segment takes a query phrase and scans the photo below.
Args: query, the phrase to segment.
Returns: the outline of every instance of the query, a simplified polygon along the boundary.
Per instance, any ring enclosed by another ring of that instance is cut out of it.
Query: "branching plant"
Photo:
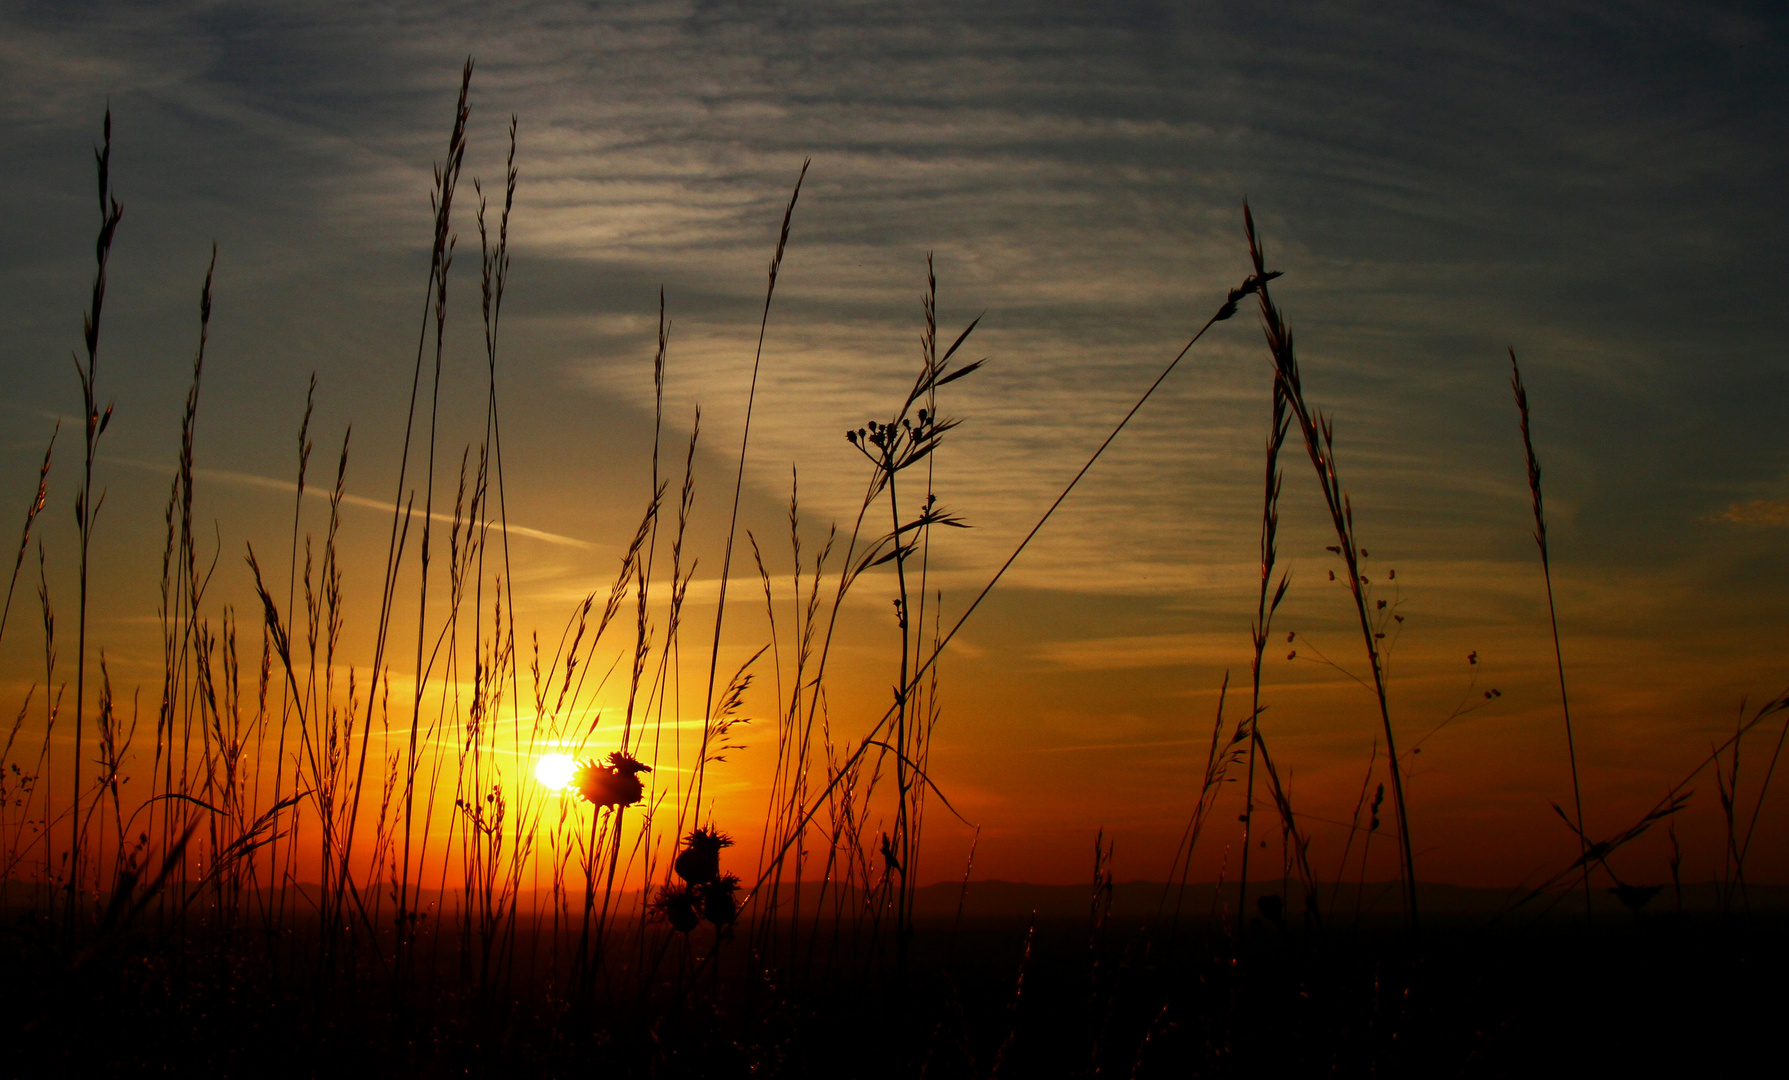
[[[1380,646],[1386,632],[1374,628],[1365,587],[1369,584],[1360,567],[1363,554],[1356,543],[1351,501],[1336,472],[1331,421],[1307,405],[1291,333],[1270,295],[1264,250],[1258,238],[1250,209],[1245,205],[1245,223],[1255,275],[1260,282],[1258,298],[1267,343],[1274,364],[1276,382],[1289,405],[1315,471],[1338,542],[1332,550],[1342,558],[1370,666],[1387,750],[1400,848],[1406,916],[1413,934],[1420,928],[1417,898],[1417,881],[1403,781],[1389,709]]]

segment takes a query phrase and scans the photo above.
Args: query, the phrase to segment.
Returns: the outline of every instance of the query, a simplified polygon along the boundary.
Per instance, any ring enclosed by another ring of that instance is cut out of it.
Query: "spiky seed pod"
[[[712,882],[719,875],[718,852],[689,848],[679,854],[674,862],[674,868],[679,877],[689,884],[696,885]]]
[[[738,920],[738,903],[735,895],[740,885],[738,877],[730,873],[699,887],[702,897],[703,917],[722,931],[732,925]]]
[[[676,931],[687,934],[697,927],[701,919],[702,896],[695,887],[687,885],[662,887],[650,905],[650,912],[654,918],[666,922]]]
[[[652,769],[627,752],[618,750],[610,753],[608,757],[608,765],[618,773],[629,775],[652,771]]]
[[[600,806],[607,804],[608,770],[599,762],[593,760],[579,763],[572,776],[571,785],[585,801]]]
[[[635,775],[627,773],[615,773],[611,785],[613,804],[619,807],[629,806],[638,803],[643,796],[643,784]]]
[[[733,841],[722,833],[707,829],[697,829],[687,837],[685,850],[678,855],[674,863],[674,869],[681,878],[692,885],[700,885],[713,882],[719,877],[719,854],[722,848],[732,845]]]
[[[639,802],[643,795],[643,786],[637,775],[653,770],[625,751],[614,751],[609,756],[609,765],[614,775],[613,788],[618,806],[628,806]]]
[[[624,807],[638,803],[643,795],[643,785],[636,774],[643,772],[651,772],[650,768],[625,752],[617,751],[610,754],[606,763],[593,760],[582,764],[574,773],[572,783],[584,800],[599,808],[607,806]]]

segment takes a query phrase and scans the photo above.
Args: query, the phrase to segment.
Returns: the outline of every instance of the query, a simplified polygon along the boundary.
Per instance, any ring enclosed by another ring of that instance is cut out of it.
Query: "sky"
[[[23,513],[55,418],[80,415],[71,363],[92,273],[93,147],[109,104],[120,225],[103,328],[101,398],[118,403],[96,470],[108,498],[98,536],[98,627],[116,681],[159,688],[155,584],[206,262],[219,251],[198,437],[196,514],[218,557],[216,601],[254,610],[242,549],[287,559],[297,429],[315,372],[314,469],[330,470],[352,425],[343,561],[350,593],[377,591],[429,255],[431,168],[443,154],[462,62],[476,59],[446,357],[440,502],[451,502],[458,450],[479,436],[484,396],[470,179],[499,192],[512,114],[519,176],[500,363],[518,620],[550,639],[582,596],[608,584],[648,497],[659,289],[672,322],[664,401],[666,459],[677,465],[699,404],[693,623],[710,620],[771,251],[796,175],[810,158],[763,344],[741,510],[773,575],[789,573],[789,483],[798,476],[805,552],[854,516],[867,473],[842,433],[889,410],[917,370],[928,252],[936,268],[941,335],[980,319],[961,355],[987,363],[944,395],[953,430],[935,461],[940,501],[974,527],[938,537],[931,574],[949,626],[1149,383],[1249,270],[1241,207],[1253,207],[1314,404],[1334,418],[1338,464],[1380,592],[1402,616],[1389,660],[1392,721],[1406,747],[1419,877],[1507,885],[1556,870],[1578,847],[1548,805],[1570,799],[1556,672],[1507,361],[1515,348],[1531,395],[1589,832],[1619,832],[1700,762],[1742,709],[1784,689],[1789,453],[1784,447],[1789,21],[1767,5],[1599,4],[525,3],[13,3],[0,10],[0,312],[0,495]],[[925,879],[958,878],[974,832],[978,876],[1082,881],[1096,829],[1115,839],[1119,877],[1161,878],[1194,800],[1224,673],[1232,724],[1249,669],[1270,370],[1255,314],[1248,308],[1200,342],[1066,501],[945,652],[930,775],[968,823],[930,815]],[[1261,727],[1311,824],[1313,861],[1333,872],[1379,730],[1362,655],[1309,463],[1295,445],[1286,453],[1280,553],[1293,579],[1267,654]],[[843,737],[874,722],[896,677],[891,576],[878,569],[854,590],[829,692],[830,722]],[[68,626],[78,424],[62,428],[42,532],[60,626]],[[728,763],[718,813],[745,833],[768,772],[768,721]],[[724,658],[735,664],[770,639],[755,570],[736,553]],[[30,686],[43,652],[29,568],[0,655],[10,695]],[[1708,772],[1681,823],[1687,877],[1718,875],[1723,834]],[[1754,877],[1789,883],[1789,802],[1765,801]],[[1624,852],[1617,871],[1649,882],[1666,874],[1658,834]],[[1201,842],[1200,875],[1224,873],[1240,840],[1228,823]],[[1741,784],[1756,784],[1780,725],[1745,743]]]

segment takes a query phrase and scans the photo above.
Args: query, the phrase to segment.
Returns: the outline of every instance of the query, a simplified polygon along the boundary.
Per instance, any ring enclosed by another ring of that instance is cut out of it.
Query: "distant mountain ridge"
[[[939,882],[915,890],[915,916],[926,919],[1025,920],[1033,914],[1046,920],[1087,919],[1093,911],[1094,893],[1089,884],[1046,885],[1011,881],[970,879],[966,888],[962,882]],[[1577,889],[1556,891],[1523,902],[1529,890],[1518,887],[1479,887],[1419,882],[1418,895],[1425,917],[1468,921],[1491,920],[1504,913],[1534,916],[1582,912]],[[1235,885],[1206,882],[1180,886],[1141,880],[1115,883],[1111,890],[1108,918],[1123,921],[1179,916],[1182,922],[1195,922],[1215,916],[1231,917],[1237,902]],[[1726,909],[1736,913],[1789,914],[1789,885],[1751,885],[1724,903],[1723,886],[1715,881],[1683,884],[1680,909],[1686,914],[1709,917]],[[1402,917],[1400,890],[1396,881],[1321,886],[1317,900],[1325,918],[1383,920]],[[1251,882],[1248,898],[1252,908],[1264,896],[1283,896],[1287,919],[1302,920],[1303,900],[1296,882]],[[43,899],[44,886],[15,880],[0,890],[0,906],[17,909]],[[1642,907],[1642,916],[1650,918],[1679,911],[1679,891],[1665,884]],[[1632,918],[1631,911],[1608,888],[1596,887],[1591,894],[1598,915]],[[421,910],[456,909],[459,892],[428,889],[415,893]],[[806,881],[799,890],[799,904],[806,913],[821,899],[820,885]],[[778,901],[787,908],[797,903],[796,890],[785,882]],[[638,901],[639,889],[619,893],[616,900],[625,909]],[[544,894],[526,889],[520,899],[524,911]],[[317,886],[311,882],[293,886],[294,895],[314,896]],[[830,909],[840,902],[835,889],[828,888],[824,903]],[[582,904],[575,890],[568,902],[574,910]],[[388,897],[368,900],[388,907]]]
[[[1088,916],[1094,899],[1090,885],[1048,885],[971,879],[965,892],[961,883],[940,883],[917,889],[916,910],[922,916],[954,916],[960,903],[964,918],[1023,916],[1034,910],[1042,917]],[[1234,884],[1189,883],[1183,888],[1145,880],[1113,884],[1110,913],[1113,918],[1153,917],[1159,912],[1195,919],[1234,910],[1238,898]],[[1419,882],[1418,898],[1426,915],[1452,917],[1491,917],[1520,905],[1520,911],[1539,913],[1549,908],[1582,911],[1578,890],[1545,894],[1521,904],[1531,890],[1520,887],[1476,887]],[[1350,918],[1358,910],[1363,917],[1399,916],[1403,910],[1397,881],[1319,886],[1319,907]],[[1754,885],[1732,897],[1731,910],[1789,912],[1789,886]],[[1682,911],[1694,914],[1714,914],[1722,910],[1722,886],[1716,882],[1686,883],[1682,888]],[[1303,911],[1299,885],[1273,881],[1249,885],[1249,901],[1268,895],[1283,896],[1291,914]],[[1641,910],[1648,916],[1678,911],[1677,891],[1665,884]],[[1593,905],[1599,913],[1630,915],[1629,909],[1607,888],[1593,888]]]

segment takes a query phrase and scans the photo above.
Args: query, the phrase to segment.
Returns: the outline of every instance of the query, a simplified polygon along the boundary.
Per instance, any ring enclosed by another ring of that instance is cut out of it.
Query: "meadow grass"
[[[1131,406],[956,618],[947,624],[933,568],[933,533],[966,524],[941,505],[933,466],[959,422],[945,414],[956,384],[984,364],[959,358],[980,320],[940,342],[936,277],[928,260],[920,354],[911,386],[847,437],[867,467],[855,518],[805,550],[799,477],[790,477],[787,578],[771,573],[766,539],[745,531],[770,633],[750,659],[727,673],[726,614],[759,370],[807,164],[795,180],[770,261],[724,544],[713,635],[684,650],[700,410],[683,438],[663,411],[672,326],[660,293],[649,497],[607,589],[590,591],[557,629],[517,627],[500,407],[502,318],[518,172],[514,117],[499,206],[475,179],[484,373],[482,426],[454,462],[441,404],[473,69],[468,61],[432,193],[433,235],[370,654],[349,656],[340,530],[352,441],[342,435],[320,538],[306,529],[315,377],[298,427],[286,589],[265,552],[244,551],[259,609],[247,624],[210,594],[213,571],[192,516],[216,251],[199,295],[199,329],[166,514],[158,612],[163,674],[146,748],[88,631],[96,453],[112,414],[99,379],[108,258],[123,212],[111,189],[109,114],[97,158],[101,217],[79,379],[83,405],[72,753],[52,752],[68,689],[43,541],[36,540],[43,680],[24,694],[0,755],[0,866],[14,1059],[116,1072],[360,1071],[666,1075],[1128,1075],[1316,1071],[1430,1074],[1438,1062],[1499,1075],[1541,1036],[1498,1037],[1499,996],[1538,977],[1485,959],[1496,949],[1606,992],[1625,976],[1633,938],[1584,939],[1564,962],[1547,919],[1469,933],[1425,914],[1381,647],[1391,615],[1375,597],[1327,417],[1309,402],[1254,218],[1243,211],[1252,270]],[[920,885],[927,814],[956,812],[930,771],[932,739],[943,717],[937,658],[1200,338],[1252,297],[1259,306],[1272,378],[1247,713],[1227,721],[1227,674],[1185,830],[1150,911],[1116,910],[1111,843],[1096,833],[1085,916],[966,917],[974,847],[948,918]],[[1315,472],[1370,668],[1381,724],[1327,895],[1291,790],[1262,730],[1263,659],[1289,578],[1277,569],[1283,450],[1294,427]],[[1722,911],[1746,898],[1745,865],[1789,726],[1744,802],[1738,792],[1741,743],[1789,714],[1781,696],[1743,714],[1730,737],[1631,827],[1596,841],[1586,830],[1569,711],[1565,717],[1580,855],[1510,910],[1546,909],[1602,873],[1637,916],[1653,895],[1614,877],[1608,856],[1684,808],[1695,776],[1714,767],[1727,826]],[[825,687],[853,589],[877,566],[893,571],[892,704],[857,738],[834,734]],[[757,852],[748,860],[715,816],[708,777],[734,750],[748,692],[771,703],[770,773]],[[1239,770],[1243,845],[1234,884],[1189,882],[1195,852]],[[1388,780],[1397,829],[1401,929],[1379,921],[1366,873]],[[53,474],[54,434],[28,506],[0,624],[2,644]],[[1550,612],[1555,604],[1526,392],[1514,378]],[[1257,783],[1265,783],[1280,828],[1278,874],[1255,873]],[[1670,962],[1685,979],[1718,975],[1743,998],[1742,956],[1693,957],[1687,948]],[[515,773],[551,750],[576,762],[563,793]],[[82,1047],[78,1030],[98,1015],[116,1036],[104,1048]],[[148,753],[148,785],[125,790],[123,769]],[[699,722],[686,732],[684,685],[701,685]],[[1635,1023],[1648,1009],[1615,994],[1611,1014]],[[1779,949],[1779,938],[1760,932],[1746,948]]]

